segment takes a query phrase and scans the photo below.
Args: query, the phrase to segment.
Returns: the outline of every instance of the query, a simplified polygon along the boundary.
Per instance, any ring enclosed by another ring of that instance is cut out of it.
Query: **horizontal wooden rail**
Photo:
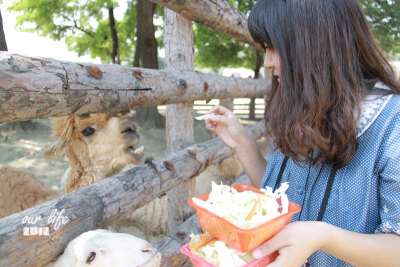
[[[74,114],[79,115],[98,112],[115,113],[126,111],[139,107],[143,107],[190,102],[204,99],[244,97],[264,97],[267,87],[267,82],[263,80],[246,79],[206,74],[188,71],[170,71],[134,68],[117,65],[98,65],[59,61],[48,58],[32,58],[0,51],[0,122],[17,121]]]
[[[48,262],[63,251],[68,242],[83,232],[93,229],[102,228],[116,221],[119,217],[148,203],[177,185],[198,174],[210,164],[216,163],[229,156],[233,153],[218,137],[209,141],[191,146],[178,152],[171,154],[164,158],[154,160],[152,164],[138,166],[128,171],[109,178],[87,187],[13,215],[0,219],[0,266],[40,266]],[[256,139],[264,135],[265,127],[263,121],[247,127],[250,137]]]
[[[259,50],[264,52],[261,46],[253,40],[248,30],[247,21],[246,17],[236,9],[234,7],[230,6],[228,2],[224,0],[188,0],[184,1],[178,0],[149,0],[160,5],[166,7],[187,18],[193,21],[229,35],[236,39],[244,42]]]

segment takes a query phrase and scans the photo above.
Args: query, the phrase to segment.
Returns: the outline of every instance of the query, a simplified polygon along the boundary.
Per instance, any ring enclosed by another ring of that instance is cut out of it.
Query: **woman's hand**
[[[248,134],[243,126],[234,115],[233,112],[221,106],[216,106],[209,110],[209,114],[213,113],[216,115],[211,115],[206,121],[206,128],[216,133],[223,141],[227,145],[232,148],[239,159],[244,169],[251,181],[253,186],[259,187],[261,183],[266,166],[266,161],[262,154],[258,150],[255,144]]]
[[[272,238],[257,248],[253,250],[253,257],[258,258],[278,250],[280,254],[275,261],[268,265],[269,267],[288,266],[299,266],[305,263],[311,254],[318,250],[323,251],[354,266],[400,266],[400,259],[398,255],[400,244],[400,236],[394,233],[376,234],[370,234],[358,233],[346,230],[324,222],[310,221],[300,221],[291,223],[284,228]]]
[[[242,125],[235,116],[233,112],[224,107],[220,106],[216,106],[208,111],[209,114],[213,113],[216,115],[213,115],[207,119],[205,124],[207,129],[215,132],[224,142],[228,146],[235,150],[239,146],[248,139],[247,133]]]
[[[279,254],[275,261],[268,265],[268,267],[289,266],[300,266],[305,263],[311,254],[317,250],[322,249],[326,235],[324,235],[320,222],[294,222],[289,224],[271,239],[257,248],[253,250],[253,257],[258,258],[270,254],[278,250]]]

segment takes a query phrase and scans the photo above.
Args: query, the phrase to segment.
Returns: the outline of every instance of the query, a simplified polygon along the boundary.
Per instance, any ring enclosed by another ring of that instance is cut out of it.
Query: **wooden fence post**
[[[219,137],[208,141],[194,145],[165,157],[153,160],[152,164],[141,165],[89,186],[23,211],[0,219],[0,266],[42,266],[64,251],[67,243],[83,232],[94,229],[102,228],[113,223],[122,216],[148,203],[157,197],[164,194],[179,184],[201,173],[208,165],[217,163],[231,155],[233,151],[223,143]],[[178,233],[172,241],[169,236],[167,241],[170,245],[166,244],[158,251],[162,252],[165,267],[177,266],[167,260],[174,260],[178,254],[178,259],[184,261],[185,257],[179,253],[179,248],[184,244],[181,244],[188,235]],[[265,124],[262,122],[245,127],[251,139],[260,138],[265,131]],[[67,217],[65,222],[57,228],[58,223],[51,219],[54,210],[62,213],[62,217]],[[39,227],[49,227],[49,235],[45,234],[41,235],[37,232]],[[35,223],[23,222],[28,218],[36,218],[40,218]],[[36,235],[30,235],[31,230],[36,231]],[[185,233],[190,233],[188,229]]]
[[[193,52],[194,34],[191,21],[181,16],[169,9],[165,8],[165,35],[164,40],[165,54],[164,65],[166,70],[194,70]],[[167,152],[172,153],[180,150],[194,143],[193,128],[193,103],[184,103],[180,104],[172,104],[166,106],[166,130]],[[192,179],[175,187],[167,193],[168,201],[168,233],[170,233],[190,216],[193,212],[192,208],[187,204],[189,199],[194,193],[194,179]],[[181,87],[182,93],[187,89],[187,84],[183,83]]]

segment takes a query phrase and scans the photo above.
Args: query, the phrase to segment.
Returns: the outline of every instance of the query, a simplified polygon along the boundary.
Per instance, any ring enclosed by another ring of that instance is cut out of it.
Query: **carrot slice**
[[[209,237],[207,237],[207,238],[199,242],[194,244],[191,247],[190,245],[190,250],[196,250],[208,244],[209,242],[217,240],[218,239],[213,236]]]
[[[247,217],[245,219],[246,221],[250,221],[254,215],[255,212],[258,204],[259,204],[260,200],[260,197],[258,197],[255,203]]]
[[[208,233],[202,233],[204,234],[199,234],[199,237],[200,241],[205,240],[205,239],[214,237],[214,236]]]
[[[211,240],[208,244],[212,246],[214,246],[214,245],[217,240],[216,238],[215,240]]]

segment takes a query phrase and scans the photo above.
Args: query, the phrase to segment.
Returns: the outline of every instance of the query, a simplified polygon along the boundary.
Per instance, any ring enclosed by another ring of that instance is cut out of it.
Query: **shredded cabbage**
[[[208,200],[204,201],[197,198],[192,199],[195,204],[206,209],[215,214],[225,219],[240,228],[245,229],[253,228],[263,223],[288,212],[289,202],[286,193],[285,193],[289,186],[287,182],[281,184],[281,186],[274,192],[272,192],[272,188],[268,187],[260,190],[263,194],[256,193],[251,191],[237,192],[237,190],[229,186],[212,182],[212,188]],[[256,202],[258,198],[260,199],[253,215],[250,220],[246,220],[249,214]]]
[[[250,262],[254,259],[251,251],[246,253],[239,252],[227,245],[223,242],[218,240],[212,245],[208,244],[196,250],[191,250],[191,254],[192,253],[197,255],[208,262],[217,266],[218,267],[238,267],[243,266]],[[191,240],[189,246],[193,245],[200,241],[199,236],[191,234]]]

